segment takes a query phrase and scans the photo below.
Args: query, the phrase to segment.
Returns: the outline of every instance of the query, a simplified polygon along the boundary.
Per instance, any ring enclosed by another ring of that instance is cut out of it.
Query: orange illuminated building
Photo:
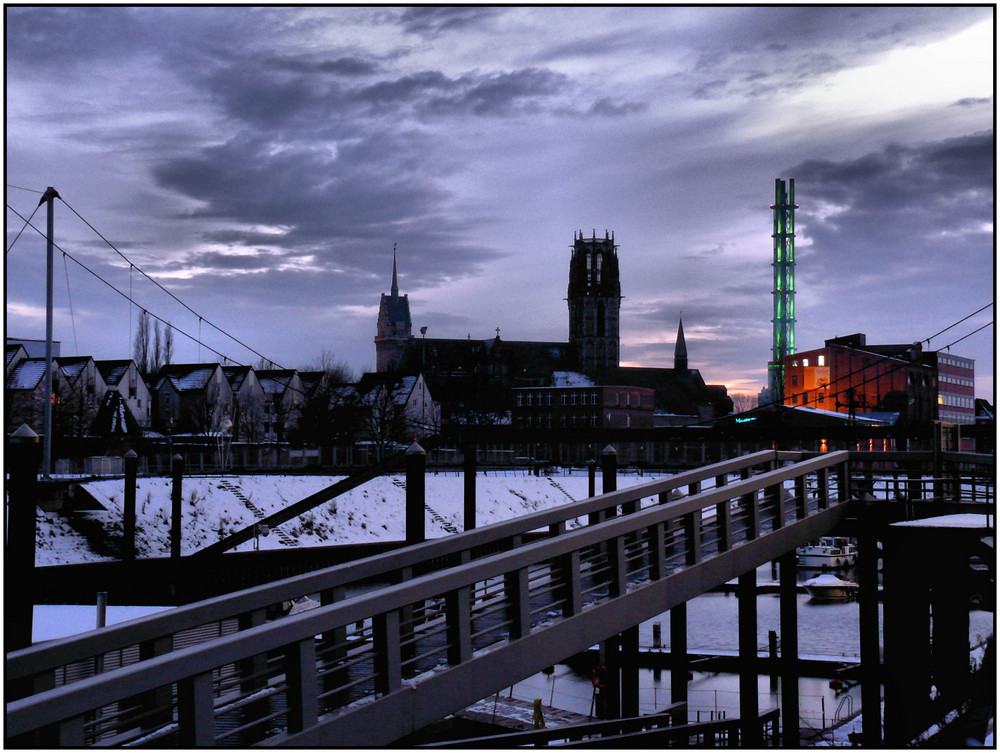
[[[936,419],[936,370],[926,362],[919,344],[868,346],[865,335],[860,333],[825,341],[825,347],[786,356],[784,360],[785,388],[784,404],[851,414],[877,412],[898,412],[900,423],[923,423]]]

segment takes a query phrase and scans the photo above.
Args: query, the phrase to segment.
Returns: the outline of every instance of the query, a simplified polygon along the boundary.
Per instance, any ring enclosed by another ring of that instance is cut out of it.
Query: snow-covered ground
[[[266,517],[343,479],[339,476],[267,476],[185,477],[182,486],[182,554],[190,554],[250,525],[258,519],[248,506],[225,486],[233,486]],[[280,525],[284,540],[294,539],[299,547],[405,540],[405,475],[381,476]],[[589,489],[586,473],[536,477],[517,471],[477,474],[477,526],[482,526],[584,499]],[[136,546],[138,557],[169,557],[171,479],[157,476],[137,480],[136,509],[137,517]],[[464,479],[456,472],[430,472],[425,479],[426,512],[425,531],[428,539],[463,530]],[[87,541],[58,513],[38,513],[35,562],[40,565],[80,563],[109,559],[92,551]],[[115,539],[122,534],[124,479],[90,482],[82,485],[106,510],[80,513]],[[285,548],[276,531],[238,546],[235,551]],[[651,481],[655,477],[621,474],[618,478],[618,489]],[[653,504],[652,497],[642,504]]]

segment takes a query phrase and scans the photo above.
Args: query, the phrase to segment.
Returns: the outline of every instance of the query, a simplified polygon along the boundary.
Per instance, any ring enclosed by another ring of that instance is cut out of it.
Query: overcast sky
[[[427,325],[429,337],[460,337],[566,341],[569,248],[575,231],[615,233],[622,273],[622,360],[625,365],[669,366],[681,311],[691,363],[708,381],[755,393],[764,385],[771,344],[772,214],[775,178],[794,178],[797,204],[796,344],[799,351],[820,347],[827,338],[865,331],[871,343],[908,343],[928,338],[994,300],[994,7],[452,7],[448,8],[6,7],[6,246],[7,336],[44,338],[44,241],[30,227],[14,242],[47,185],[58,189],[54,230],[59,247],[155,315],[206,344],[177,335],[175,362],[221,359],[256,364],[260,356],[212,328],[212,324],[283,367],[306,367],[326,350],[359,372],[373,368],[378,297],[390,287],[393,245],[397,243],[400,290],[409,295],[414,331]],[[66,355],[129,358],[138,308],[57,251],[55,336]],[[992,325],[955,345],[951,352],[976,358],[977,396],[993,398],[994,331]],[[994,319],[992,307],[923,344],[940,349]],[[130,260],[197,313],[157,290],[67,208],[75,210]],[[44,207],[32,222],[44,232]]]

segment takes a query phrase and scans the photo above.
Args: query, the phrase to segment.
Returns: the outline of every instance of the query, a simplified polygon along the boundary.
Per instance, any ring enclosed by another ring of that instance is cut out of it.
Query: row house
[[[86,436],[93,433],[93,424],[107,388],[93,359],[89,356],[53,358],[52,393],[47,396],[45,384],[46,358],[19,358],[10,369],[6,381],[7,425],[10,430],[24,422],[37,433],[42,433],[46,399],[52,402],[54,433],[67,436]]]
[[[146,429],[152,426],[153,404],[152,393],[139,372],[136,363],[130,359],[108,360],[96,361],[95,365],[104,383],[106,390],[102,404],[111,405],[110,393],[116,393],[138,425]]]
[[[257,370],[257,377],[263,390],[264,426],[264,441],[282,443],[287,440],[289,431],[297,425],[301,407],[305,401],[305,390],[299,374],[291,369]]]
[[[228,430],[232,424],[233,391],[219,363],[209,364],[172,364],[162,367],[155,380],[153,389],[156,400],[156,414],[158,427],[172,434],[212,434]]]

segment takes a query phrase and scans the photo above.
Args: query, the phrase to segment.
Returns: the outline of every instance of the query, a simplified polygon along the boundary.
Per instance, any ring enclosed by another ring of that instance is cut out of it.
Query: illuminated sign
[[[745,418],[736,418],[735,421],[737,423],[746,423],[751,422],[757,420],[757,417],[749,417]]]

